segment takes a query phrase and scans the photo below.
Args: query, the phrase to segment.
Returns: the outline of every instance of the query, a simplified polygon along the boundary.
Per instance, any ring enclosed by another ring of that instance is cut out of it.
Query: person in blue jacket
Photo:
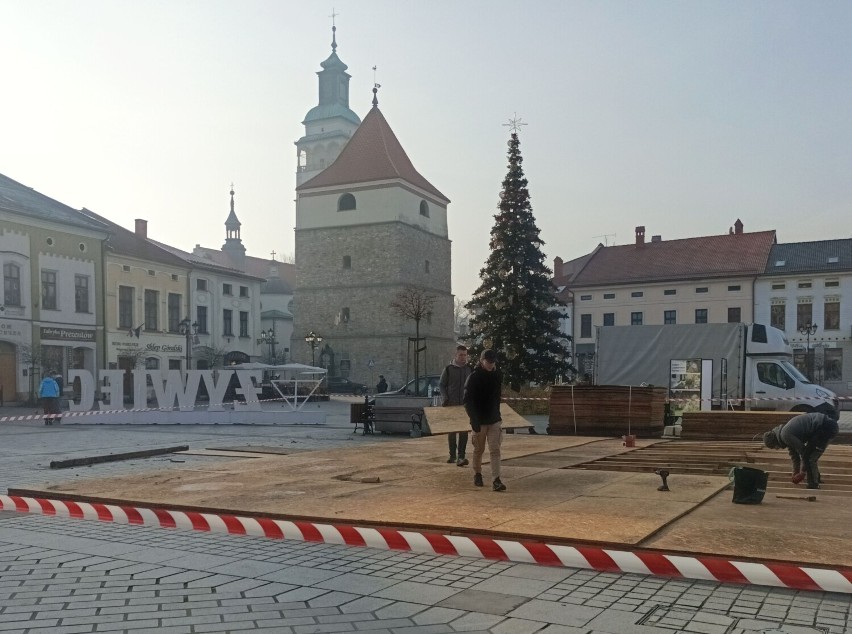
[[[59,405],[60,389],[58,384],[50,373],[46,373],[39,386],[38,396],[42,401],[45,425],[52,425],[59,413]]]

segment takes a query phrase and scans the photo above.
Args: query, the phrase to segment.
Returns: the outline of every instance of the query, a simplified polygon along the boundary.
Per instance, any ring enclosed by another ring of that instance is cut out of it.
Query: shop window
[[[673,325],[677,323],[676,314],[676,310],[665,310],[664,313],[664,325]]]
[[[695,324],[704,324],[708,323],[708,309],[695,309]]]
[[[841,381],[843,377],[842,366],[843,356],[841,348],[826,348],[824,351],[824,376],[826,381]]]
[[[643,312],[631,312],[631,325],[637,326],[639,325],[643,325]]]

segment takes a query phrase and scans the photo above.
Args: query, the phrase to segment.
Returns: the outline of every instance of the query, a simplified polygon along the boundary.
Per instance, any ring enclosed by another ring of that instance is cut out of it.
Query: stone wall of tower
[[[311,349],[304,341],[305,334],[312,329],[323,337],[322,349],[328,344],[334,355],[332,372],[346,374],[346,363],[340,363],[348,358],[348,376],[354,380],[374,386],[379,374],[383,374],[394,387],[413,377],[413,346],[407,340],[415,334],[415,322],[400,317],[390,307],[390,302],[405,286],[415,286],[436,297],[430,320],[420,321],[420,335],[426,337],[425,373],[439,373],[452,356],[455,345],[453,330],[453,298],[451,292],[451,244],[448,239],[401,222],[388,222],[341,227],[297,230],[295,249],[297,284],[292,305],[294,328],[292,351],[294,360],[311,363]],[[316,349],[316,364],[320,365],[320,348]],[[375,362],[372,370],[367,366],[370,359]],[[349,319],[343,318],[347,307]]]

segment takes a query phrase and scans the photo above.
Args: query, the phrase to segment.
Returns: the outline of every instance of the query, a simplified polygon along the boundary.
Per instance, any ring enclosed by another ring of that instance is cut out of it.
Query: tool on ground
[[[653,472],[660,476],[662,480],[662,485],[656,490],[661,491],[670,491],[670,490],[667,484],[667,478],[669,475],[669,471],[662,469],[657,469]]]
[[[775,498],[786,499],[799,500],[813,502],[817,501],[817,496],[813,495],[807,496],[785,495],[781,494],[777,494]]]

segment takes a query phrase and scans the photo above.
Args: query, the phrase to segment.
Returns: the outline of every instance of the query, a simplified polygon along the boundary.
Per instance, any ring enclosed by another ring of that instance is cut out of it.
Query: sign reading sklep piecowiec
[[[236,389],[236,394],[244,397],[246,403],[234,402],[234,407],[254,411],[261,411],[260,396],[263,370],[191,370],[187,374],[185,383],[179,370],[169,370],[165,372],[140,369],[133,371],[133,409],[148,408],[147,396],[148,388],[147,381],[150,377],[158,409],[171,409],[176,406],[182,411],[193,411],[201,382],[205,385],[209,398],[208,411],[224,411],[223,403],[232,375],[237,374],[239,385]],[[103,370],[99,372],[101,385],[97,386],[92,374],[87,370],[73,369],[68,371],[69,382],[80,381],[80,399],[69,403],[69,411],[90,411],[95,407],[96,387],[101,397],[97,402],[97,410],[124,410],[124,370]]]

